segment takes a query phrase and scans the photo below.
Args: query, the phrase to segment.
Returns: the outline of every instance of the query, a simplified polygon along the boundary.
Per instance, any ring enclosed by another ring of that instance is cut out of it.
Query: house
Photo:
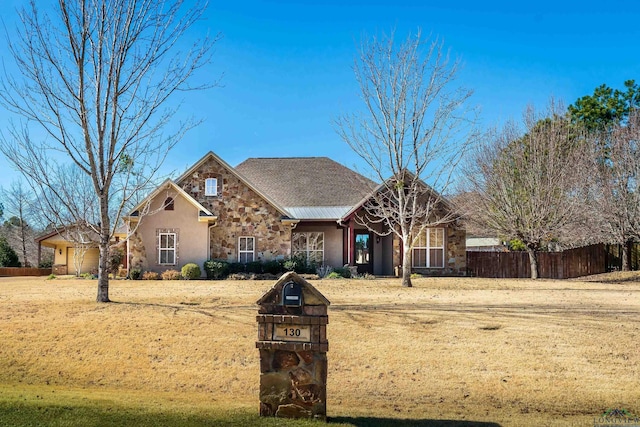
[[[295,255],[302,255],[320,265],[340,267],[346,264],[357,267],[358,271],[381,275],[393,275],[401,261],[401,244],[394,235],[379,236],[356,222],[357,214],[378,184],[326,157],[292,158],[249,158],[234,168],[210,151],[176,180],[167,180],[135,207],[125,219],[128,230],[128,257],[131,267],[160,272],[169,269],[180,269],[184,264],[192,262],[201,266],[209,258],[243,263],[288,258]],[[427,231],[417,252],[415,270],[430,274],[462,275],[466,272],[465,230],[452,223]]]
[[[48,247],[54,249],[54,256],[52,270],[53,273],[59,275],[91,273],[97,272],[99,259],[98,236],[89,226],[83,226],[76,224],[60,227],[56,227],[44,233],[36,238],[36,242],[38,246],[38,261],[41,259],[41,247]]]

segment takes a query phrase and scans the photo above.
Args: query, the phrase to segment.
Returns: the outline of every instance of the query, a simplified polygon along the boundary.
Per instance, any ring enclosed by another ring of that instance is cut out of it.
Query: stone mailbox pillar
[[[326,420],[327,342],[326,326],[328,322],[327,308],[330,303],[318,290],[292,271],[283,275],[275,284],[257,303],[260,307],[257,318],[258,326],[258,340],[256,344],[260,354],[260,415],[294,418],[309,418]]]

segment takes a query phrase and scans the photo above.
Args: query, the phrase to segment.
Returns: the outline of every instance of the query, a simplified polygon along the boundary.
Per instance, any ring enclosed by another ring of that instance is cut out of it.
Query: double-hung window
[[[429,228],[424,233],[419,236],[412,253],[412,266],[418,268],[444,268],[444,228]]]
[[[318,265],[322,265],[324,261],[324,232],[296,232],[292,234],[292,256],[303,256],[309,264],[313,263]]]
[[[239,237],[238,254],[238,261],[241,263],[247,263],[255,261],[255,237]]]
[[[176,265],[176,233],[159,233],[158,238],[159,238],[158,251],[158,263],[162,265]]]
[[[205,181],[205,196],[217,196],[218,194],[218,182],[217,178],[207,178]]]

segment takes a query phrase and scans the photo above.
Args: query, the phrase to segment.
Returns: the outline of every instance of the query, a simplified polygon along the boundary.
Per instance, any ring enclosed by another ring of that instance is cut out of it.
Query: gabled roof
[[[131,218],[135,218],[142,207],[149,201],[155,198],[159,193],[168,189],[171,189],[184,198],[198,210],[198,220],[202,218],[215,220],[217,218],[207,209],[170,179],[166,179],[164,182],[132,209],[128,217]]]
[[[361,201],[363,197],[377,186],[374,182],[352,170],[326,157],[292,157],[290,158],[250,158],[236,166],[236,170],[248,179],[264,194],[269,194],[275,202],[284,207],[298,219],[338,219],[351,207]]]
[[[180,182],[190,176],[202,166],[206,162],[212,159],[221,165],[244,184],[254,191],[277,210],[286,218],[291,218],[292,216],[278,201],[274,199],[270,193],[265,192],[251,180],[244,176],[242,172],[237,169],[232,167],[213,152],[210,151],[202,157],[202,158],[175,180],[175,182]]]
[[[378,185],[366,195],[356,204],[339,219],[346,220],[353,216],[355,213],[377,193],[388,187],[388,185],[394,181],[395,177],[393,175],[383,183]],[[435,194],[437,198],[448,210],[453,211],[453,207],[450,201],[443,196],[420,178],[416,181],[425,188],[429,192]],[[410,177],[410,179],[414,179],[416,175],[405,169],[404,173]]]

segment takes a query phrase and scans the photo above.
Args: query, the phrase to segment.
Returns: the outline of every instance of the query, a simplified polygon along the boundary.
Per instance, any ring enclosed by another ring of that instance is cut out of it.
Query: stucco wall
[[[140,268],[144,271],[155,271],[160,272],[170,269],[180,270],[186,263],[196,263],[202,270],[202,264],[208,257],[208,224],[204,222],[198,222],[198,210],[182,196],[176,194],[175,190],[170,188],[165,191],[161,191],[151,203],[150,210],[151,214],[142,217],[135,236],[130,240],[131,268]],[[176,249],[176,263],[172,265],[160,265],[158,261],[158,232],[165,232],[176,233],[177,242]],[[164,210],[162,207],[167,197],[172,197],[174,201],[174,210]]]
[[[333,267],[341,267],[344,265],[343,258],[343,229],[338,227],[336,223],[331,223],[323,224],[319,223],[313,224],[304,224],[300,223],[292,232],[324,232],[324,264]]]

